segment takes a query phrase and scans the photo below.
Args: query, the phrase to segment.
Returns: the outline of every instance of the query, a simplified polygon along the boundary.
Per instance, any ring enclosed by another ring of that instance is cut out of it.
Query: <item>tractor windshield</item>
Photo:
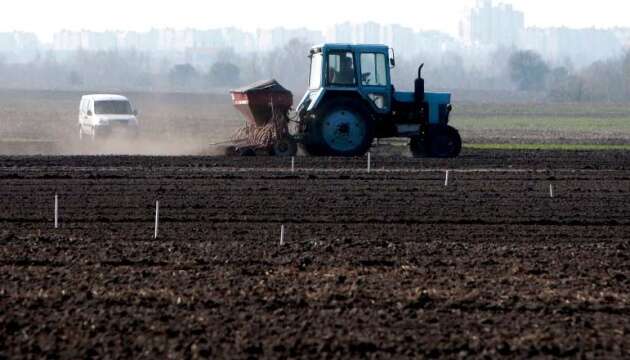
[[[323,56],[321,52],[311,55],[311,65],[310,74],[309,89],[317,89],[321,88],[322,84],[322,72]]]

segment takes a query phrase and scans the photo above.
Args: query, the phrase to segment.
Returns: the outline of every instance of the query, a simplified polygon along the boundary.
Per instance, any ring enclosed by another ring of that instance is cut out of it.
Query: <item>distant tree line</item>
[[[619,102],[630,101],[630,52],[617,58],[596,62],[586,68],[576,71],[566,66],[552,67],[537,54],[530,51],[517,51],[509,58],[510,77],[520,91],[547,91],[551,100],[556,101],[581,102],[594,102],[598,101]]]
[[[57,53],[49,52],[39,54],[33,61],[23,64],[8,63],[0,53],[0,88],[23,88],[97,91],[124,90],[153,91],[223,91],[262,79],[274,78],[298,95],[306,89],[309,75],[308,43],[294,38],[284,46],[271,52],[241,54],[229,49],[224,49],[213,54],[210,61],[176,63],[167,59],[158,59],[140,51],[109,51],[89,52],[79,50],[59,61]],[[630,101],[630,52],[609,60],[596,62],[585,68],[575,69],[569,61],[560,65],[549,62],[533,51],[500,48],[483,61],[477,61],[462,54],[448,51],[423,54],[410,58],[398,58],[396,67],[392,73],[393,81],[397,89],[411,89],[420,63],[426,63],[424,75],[429,88],[448,90],[482,90],[513,91],[538,94],[550,101],[567,102],[619,102]]]
[[[615,58],[596,62],[587,67],[576,70],[568,60],[563,65],[554,65],[542,58],[540,54],[530,50],[498,49],[485,64],[468,66],[463,56],[456,53],[446,53],[435,55],[420,56],[414,59],[401,61],[393,73],[393,79],[396,85],[403,84],[402,88],[410,88],[420,63],[426,63],[424,74],[429,87],[441,89],[504,90],[540,94],[549,101],[558,102],[630,102],[630,51]]]

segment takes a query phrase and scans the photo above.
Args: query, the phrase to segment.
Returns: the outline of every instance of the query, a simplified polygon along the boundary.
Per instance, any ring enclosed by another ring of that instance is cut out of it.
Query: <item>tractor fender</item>
[[[307,97],[309,102],[306,110],[307,112],[311,112],[319,106],[319,104],[325,95],[326,93],[326,88],[322,88],[318,90],[310,93],[303,101],[304,101]]]
[[[317,100],[310,104],[308,112],[316,113],[319,108],[323,106],[332,101],[343,101],[345,100],[363,106],[366,111],[371,114],[373,113],[371,106],[368,100],[359,92],[354,89],[350,90],[337,89],[333,90],[325,90],[318,96]]]

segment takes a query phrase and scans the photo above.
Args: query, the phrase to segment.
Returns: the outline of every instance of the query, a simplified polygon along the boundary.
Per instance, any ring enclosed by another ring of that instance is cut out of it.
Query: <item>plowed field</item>
[[[603,358],[630,358],[630,154],[623,152],[509,152],[468,150],[459,160],[445,161],[374,157],[370,174],[365,169],[365,159],[323,159],[297,158],[295,172],[289,171],[290,160],[267,158],[159,157],[0,157],[0,358],[39,357],[83,358],[94,357],[132,358],[365,357],[386,358],[511,356],[587,356]],[[159,239],[153,238],[156,199],[160,201]],[[59,196],[59,229],[53,229],[54,194]],[[279,245],[281,225],[286,228],[284,246]],[[444,186],[446,169],[450,169],[448,186]]]

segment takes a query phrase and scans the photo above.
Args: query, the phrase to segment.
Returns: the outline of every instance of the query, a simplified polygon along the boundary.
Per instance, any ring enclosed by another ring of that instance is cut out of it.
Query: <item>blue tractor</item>
[[[451,94],[426,92],[421,65],[418,71],[414,92],[404,92],[396,91],[391,81],[390,69],[395,66],[393,51],[385,45],[326,44],[314,47],[310,50],[311,63],[309,88],[296,109],[299,119],[299,131],[295,138],[306,153],[316,156],[361,156],[368,152],[375,139],[394,138],[408,138],[411,152],[415,157],[427,157],[450,158],[456,157],[461,153],[462,142],[458,131],[449,125],[449,116],[452,110]]]

